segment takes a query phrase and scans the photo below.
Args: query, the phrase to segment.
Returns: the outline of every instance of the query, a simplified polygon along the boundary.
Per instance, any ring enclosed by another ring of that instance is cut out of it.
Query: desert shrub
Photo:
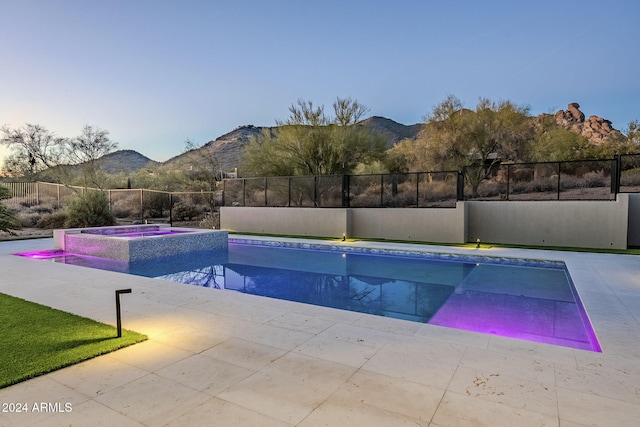
[[[173,219],[177,221],[189,221],[200,214],[201,214],[201,210],[197,206],[187,203],[182,202],[178,202],[173,206],[172,215]]]
[[[640,168],[634,168],[636,169],[631,169],[623,171],[621,175],[621,185],[626,186],[640,186]]]
[[[118,200],[112,204],[111,213],[117,218],[129,218],[135,216],[139,216],[139,210],[137,211],[133,208],[131,203],[125,199],[121,199],[123,200]]]
[[[546,192],[557,191],[557,177],[552,176],[550,177],[539,178],[532,181],[525,182],[525,181],[513,183],[510,187],[510,194],[517,194],[540,193]]]
[[[37,228],[46,229],[58,229],[65,228],[67,221],[67,216],[66,212],[62,211],[58,211],[51,214],[42,216],[39,221],[35,224]]]
[[[454,201],[457,197],[457,189],[455,185],[445,181],[434,181],[420,185],[420,191],[421,199],[427,202],[434,202],[453,199]]]
[[[573,175],[561,177],[561,183],[562,189],[591,188],[600,187],[604,187],[610,185],[610,177],[605,177],[600,173],[594,172],[590,172],[585,174],[581,177],[573,176]]]
[[[17,214],[23,228],[29,228],[36,227],[40,221],[42,217],[42,215],[36,212],[21,212]],[[50,215],[49,213],[44,215]]]
[[[109,208],[109,202],[105,194],[99,191],[87,191],[83,194],[80,194],[69,204],[67,212],[68,215],[67,220],[66,227],[83,227],[104,226],[115,225],[115,219]]]
[[[5,204],[0,203],[0,231],[3,231],[11,233],[15,230],[20,229],[20,222],[15,212],[4,205]],[[7,188],[3,186],[0,186],[0,200],[7,199],[11,197],[11,191]]]
[[[219,213],[215,212],[207,212],[204,217],[199,223],[199,227],[207,229],[214,229],[219,228]]]
[[[506,186],[502,184],[492,181],[484,180],[486,181],[482,181],[478,187],[477,193],[479,198],[489,198],[496,197],[506,192]],[[465,194],[472,194],[471,188],[466,187],[465,190]]]

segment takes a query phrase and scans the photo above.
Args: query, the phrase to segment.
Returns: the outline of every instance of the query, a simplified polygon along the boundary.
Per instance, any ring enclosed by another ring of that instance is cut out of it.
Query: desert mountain
[[[210,141],[196,151],[204,150],[208,152],[220,162],[223,170],[227,171],[239,166],[242,162],[242,156],[245,148],[252,136],[258,136],[262,131],[263,127],[258,127],[251,125],[245,125],[237,128],[230,132]],[[185,160],[191,152],[186,152],[172,158],[167,161],[163,164],[169,166],[177,164]]]
[[[245,125],[238,128],[207,143],[198,150],[206,150],[220,161],[223,170],[228,171],[241,165],[243,152],[251,137],[260,135],[263,129],[277,130],[277,127],[259,127],[251,125]],[[382,134],[386,139],[387,147],[390,148],[399,141],[407,138],[412,139],[416,138],[421,129],[421,124],[416,124],[409,126],[404,125],[383,117],[373,116],[358,123],[359,126],[367,127]],[[163,164],[170,165],[175,164],[186,159],[190,152],[187,152],[172,158]]]
[[[229,171],[241,165],[244,150],[251,138],[260,135],[264,128],[275,131],[278,127],[262,127],[250,125],[244,125],[207,143],[196,151],[205,150],[220,162],[222,170]],[[585,117],[577,103],[570,103],[566,110],[559,110],[554,116],[557,124],[586,137],[595,144],[602,143],[607,137],[621,135],[619,131],[613,128],[610,121],[597,116]],[[416,139],[422,130],[422,124],[405,125],[384,117],[374,116],[360,121],[357,126],[364,126],[380,133],[386,138],[387,147],[391,148],[396,143],[404,139]],[[105,165],[106,172],[131,172],[142,168],[160,164],[132,150],[122,150],[110,154],[100,159]],[[191,151],[174,157],[161,164],[167,166],[174,166],[187,158]],[[539,119],[543,114],[532,118]]]
[[[124,172],[125,173],[135,172],[136,171],[146,167],[151,167],[159,165],[160,163],[154,161],[134,150],[118,150],[102,157],[97,161],[101,169],[106,172],[112,174]]]

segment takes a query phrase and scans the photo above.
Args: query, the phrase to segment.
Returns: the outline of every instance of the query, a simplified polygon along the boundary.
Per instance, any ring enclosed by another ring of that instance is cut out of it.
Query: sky
[[[455,95],[468,107],[474,107],[481,98],[529,106],[532,115],[565,109],[570,102],[578,102],[586,116],[596,115],[612,121],[615,128],[624,131],[630,121],[640,119],[640,5],[637,0],[583,1],[399,0],[225,0],[0,0],[0,125],[17,128],[27,123],[39,124],[65,138],[79,135],[84,124],[107,130],[120,149],[132,149],[160,162],[182,153],[187,139],[201,145],[242,125],[269,126],[288,117],[288,108],[300,98],[330,110],[335,97],[355,99],[369,108],[369,115],[383,116],[407,125],[417,123],[448,95]]]

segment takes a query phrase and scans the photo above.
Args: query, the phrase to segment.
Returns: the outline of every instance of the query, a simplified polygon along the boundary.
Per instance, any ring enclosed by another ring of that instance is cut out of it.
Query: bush
[[[20,221],[23,228],[29,228],[36,227],[40,221],[42,217],[42,215],[38,213],[33,212],[29,212],[25,213],[20,212],[18,215]]]
[[[208,212],[200,222],[199,225],[200,228],[210,229],[214,229],[219,228],[219,214],[216,212]]]
[[[20,226],[20,222],[14,211],[9,209],[0,202],[0,231],[4,231],[13,234],[13,230],[17,230],[21,228]],[[11,193],[9,189],[3,186],[0,186],[0,200],[7,199],[11,197]]]
[[[68,207],[66,228],[83,227],[106,226],[115,225],[115,219],[109,208],[109,202],[105,194],[99,191],[84,191],[86,193],[77,195],[71,202]]]
[[[174,220],[179,221],[189,221],[200,214],[201,210],[194,205],[181,202],[177,202],[173,207],[172,212],[172,216]]]
[[[41,217],[39,221],[36,223],[36,227],[43,229],[58,229],[65,228],[67,221],[67,214],[63,211],[59,211],[54,213]]]

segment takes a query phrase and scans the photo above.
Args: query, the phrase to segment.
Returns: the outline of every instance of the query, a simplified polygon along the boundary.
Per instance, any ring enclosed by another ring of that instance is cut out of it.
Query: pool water
[[[563,264],[538,264],[533,263],[475,262],[471,259],[455,261],[421,256],[404,256],[240,244],[230,242],[228,251],[211,251],[129,263],[99,258],[66,254],[58,251],[42,257],[55,261],[163,279],[198,286],[231,290],[251,294],[479,332],[593,351],[601,351],[594,332]]]

